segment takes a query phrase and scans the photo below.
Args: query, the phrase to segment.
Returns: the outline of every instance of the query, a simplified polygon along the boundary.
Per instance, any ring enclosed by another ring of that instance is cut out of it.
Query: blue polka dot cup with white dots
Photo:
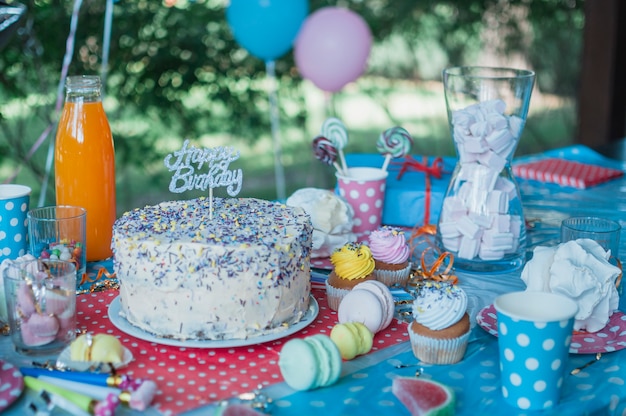
[[[494,304],[497,314],[498,338],[502,392],[505,401],[513,406],[523,410],[531,410],[548,409],[558,403],[565,376],[574,320],[578,307],[574,301],[562,295],[545,292],[522,291],[505,294],[495,298]]]
[[[6,259],[14,260],[26,254],[28,246],[27,231],[27,214],[29,207],[31,188],[25,185],[11,184],[0,184],[0,263]]]

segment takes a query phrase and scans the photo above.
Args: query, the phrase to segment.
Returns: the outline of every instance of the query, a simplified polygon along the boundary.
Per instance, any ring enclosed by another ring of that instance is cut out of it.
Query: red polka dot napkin
[[[256,345],[228,348],[191,348],[162,345],[133,337],[117,329],[110,321],[108,315],[108,306],[118,294],[117,289],[80,295],[77,300],[78,322],[80,329],[98,333],[108,333],[117,336],[125,347],[132,352],[134,359],[127,367],[120,369],[120,373],[136,378],[151,379],[157,383],[158,389],[153,405],[166,415],[176,415],[195,408],[255,390],[260,385],[266,386],[284,381],[278,366],[278,357],[283,344],[290,339],[296,337],[305,337],[320,333],[329,335],[332,328],[337,322],[337,314],[327,306],[325,291],[319,290],[311,291],[319,304],[319,314],[311,324],[298,332],[285,338]],[[394,319],[388,328],[375,335],[373,352],[408,340],[406,325]]]
[[[551,158],[538,161],[518,164],[513,166],[513,172],[517,177],[568,186],[580,189],[584,189],[624,175],[621,170],[590,164],[555,158]]]

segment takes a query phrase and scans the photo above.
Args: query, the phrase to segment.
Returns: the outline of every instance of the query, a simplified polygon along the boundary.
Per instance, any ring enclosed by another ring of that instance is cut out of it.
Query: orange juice
[[[66,99],[58,126],[55,149],[55,184],[57,205],[72,205],[86,208],[86,251],[87,261],[94,261],[106,259],[112,255],[111,248],[112,227],[116,217],[115,158],[113,140],[109,124],[100,97],[100,82],[98,77],[68,77]],[[81,82],[92,78],[97,79],[97,91],[92,83],[87,83],[87,92],[81,90]]]

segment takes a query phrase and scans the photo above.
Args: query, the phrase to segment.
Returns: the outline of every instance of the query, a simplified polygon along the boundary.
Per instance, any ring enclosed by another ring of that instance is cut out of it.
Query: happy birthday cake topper
[[[189,140],[185,140],[181,149],[167,155],[164,160],[165,167],[173,173],[169,187],[170,192],[177,193],[195,189],[204,191],[208,189],[209,193],[212,215],[212,197],[213,189],[219,187],[225,187],[228,194],[233,197],[241,191],[243,175],[242,169],[229,170],[229,164],[240,157],[240,153],[231,147],[199,148],[189,144]],[[202,169],[208,167],[208,172],[202,174]]]

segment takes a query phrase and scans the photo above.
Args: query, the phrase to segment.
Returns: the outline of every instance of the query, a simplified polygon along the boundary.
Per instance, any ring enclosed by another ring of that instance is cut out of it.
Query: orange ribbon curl
[[[89,277],[88,273],[83,273],[81,280],[80,285],[81,286],[86,283],[94,283],[88,290],[84,290],[80,292],[80,294],[97,292],[112,289],[119,289],[119,283],[116,278],[116,273],[110,273],[106,268],[102,267],[98,271],[96,277],[93,279]],[[108,280],[104,279],[103,276],[105,276]]]

